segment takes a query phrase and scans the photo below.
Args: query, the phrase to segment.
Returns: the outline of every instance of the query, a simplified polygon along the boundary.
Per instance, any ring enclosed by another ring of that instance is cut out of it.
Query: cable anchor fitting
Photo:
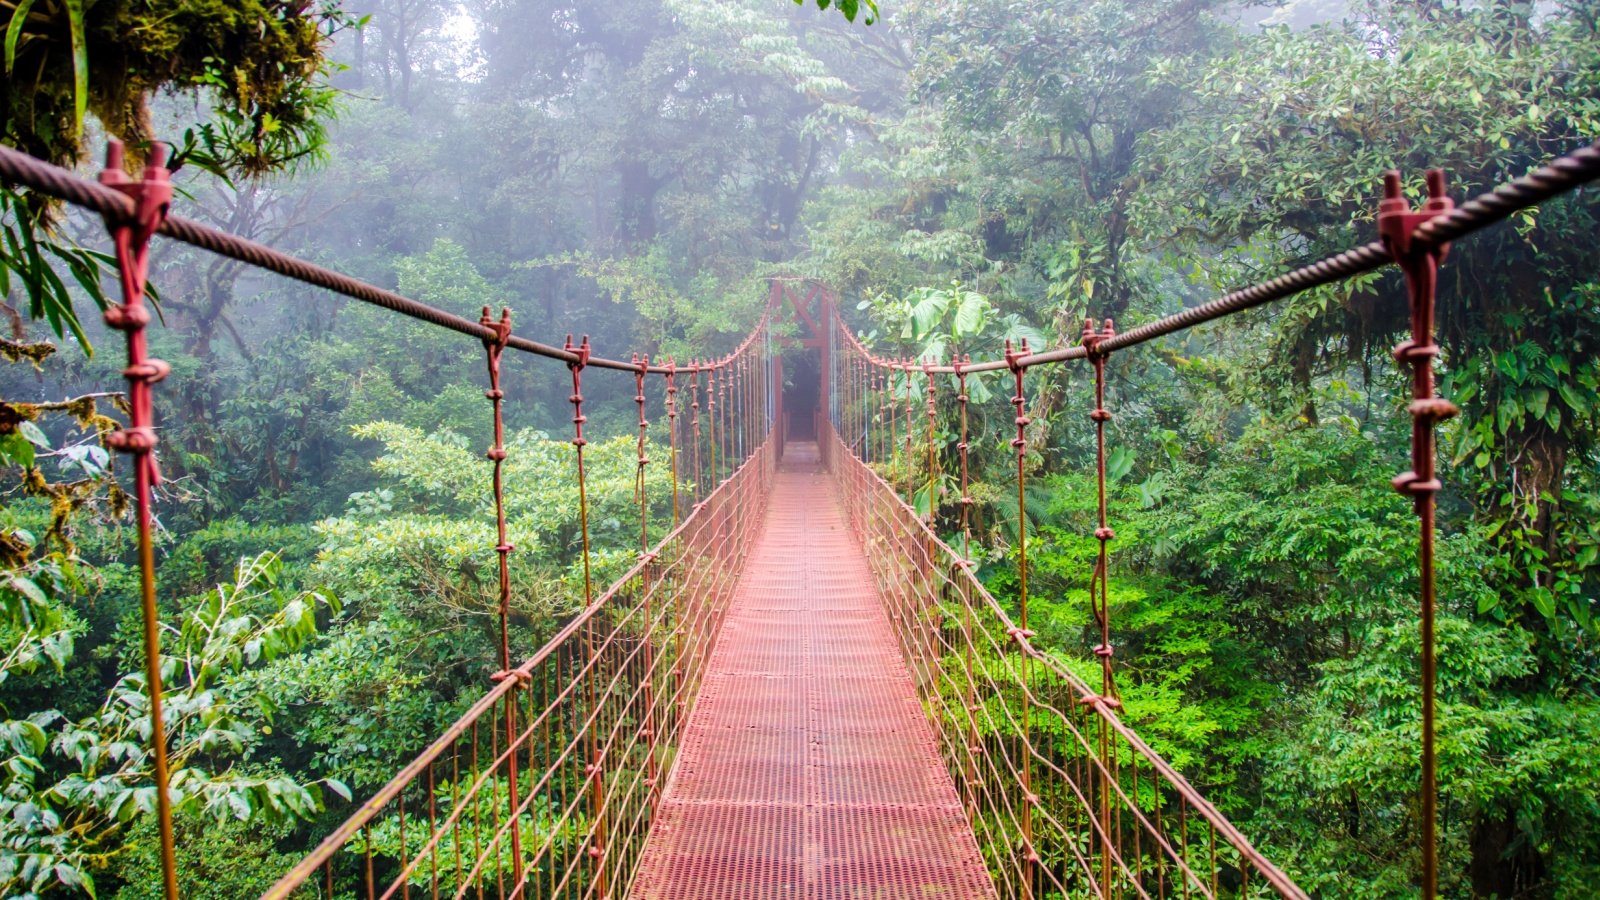
[[[1438,268],[1450,250],[1448,243],[1432,244],[1415,241],[1415,233],[1423,224],[1454,209],[1454,203],[1447,195],[1443,170],[1428,170],[1426,180],[1429,199],[1417,210],[1404,198],[1400,173],[1391,170],[1384,176],[1384,199],[1380,202],[1377,223],[1380,239],[1402,271],[1407,285],[1412,336],[1396,345],[1391,353],[1398,363],[1413,368],[1413,401],[1406,407],[1417,428],[1431,430],[1435,424],[1458,415],[1458,406],[1434,394],[1431,368],[1441,349],[1434,343],[1435,301]],[[1420,458],[1432,445],[1414,435],[1413,468],[1394,477],[1391,482],[1394,489],[1420,503],[1443,489],[1440,480],[1434,476],[1434,460]]]
[[[122,216],[105,215],[105,222],[112,235],[123,297],[122,304],[107,308],[103,319],[109,327],[127,334],[129,363],[122,373],[129,383],[129,425],[105,436],[109,448],[136,456],[153,486],[162,483],[154,451],[159,442],[154,427],[152,386],[166,378],[172,370],[167,362],[149,356],[144,331],[152,316],[145,303],[148,279],[150,241],[167,218],[173,194],[169,170],[165,169],[166,146],[155,144],[139,180],[132,180],[123,169],[124,145],[113,139],[108,145],[105,169],[99,175],[100,183],[132,199],[132,208]]]
[[[572,334],[567,334],[563,350],[576,357],[567,363],[568,367],[572,374],[573,390],[568,400],[574,407],[574,416],[571,420],[575,426],[575,435],[571,442],[577,449],[586,446],[587,441],[583,434],[583,426],[588,420],[582,413],[581,372],[587,365],[591,356],[591,347],[588,335],[584,335],[579,345],[573,345]]]

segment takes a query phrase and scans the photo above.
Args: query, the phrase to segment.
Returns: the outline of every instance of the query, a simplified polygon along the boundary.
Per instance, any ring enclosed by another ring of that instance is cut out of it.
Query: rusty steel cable
[[[478,323],[226,232],[177,216],[167,216],[158,233],[202,249],[483,340],[493,337]],[[1415,239],[1425,245],[1449,243],[1600,177],[1600,145],[1589,145],[1539,167],[1521,177],[1467,201],[1418,232]],[[1107,344],[1106,351],[1117,350],[1381,267],[1393,259],[1381,242],[1372,242],[1162,319],[1129,330]],[[0,147],[0,181],[34,190],[106,216],[127,216],[132,210],[132,201],[122,194],[11,148]],[[508,347],[567,362],[575,361],[570,351],[513,335]],[[1021,361],[1024,367],[1084,357],[1081,347],[1069,347],[1030,355]],[[604,369],[630,370],[628,362],[591,356],[587,363]],[[972,364],[968,372],[995,371],[1008,367],[1003,359]],[[949,366],[939,366],[934,371],[951,375]],[[665,374],[664,366],[650,371]]]
[[[1331,256],[1279,276],[1229,293],[1211,301],[1131,329],[1107,340],[1102,348],[1107,352],[1128,348],[1170,334],[1377,269],[1395,260],[1381,239]],[[1600,178],[1600,143],[1582,148],[1536,168],[1529,173],[1464,202],[1419,227],[1412,238],[1420,247],[1442,246],[1510,218],[1514,213],[1533,207]],[[1023,368],[1086,358],[1086,352],[1080,345],[1028,354],[1017,361]],[[1000,371],[1009,367],[1006,359],[979,362],[967,367],[968,372]],[[844,338],[875,363],[889,363],[875,356],[846,328]],[[935,373],[954,374],[951,365],[934,366]]]
[[[224,257],[422,321],[480,340],[494,340],[495,333],[480,323],[233,234],[180,216],[166,216],[155,233]],[[135,213],[134,201],[112,187],[96,183],[10,147],[0,146],[0,183],[23,187],[112,219],[125,218]],[[568,363],[577,362],[576,352],[512,334],[505,345],[512,349]],[[584,364],[612,370],[632,371],[630,362],[591,355]],[[665,374],[664,366],[651,366],[650,373]]]

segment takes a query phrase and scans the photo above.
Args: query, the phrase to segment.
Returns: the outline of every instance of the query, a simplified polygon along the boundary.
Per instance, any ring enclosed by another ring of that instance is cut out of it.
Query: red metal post
[[[923,367],[925,379],[926,422],[927,432],[927,461],[929,506],[927,519],[930,529],[935,525],[938,508],[938,486],[939,476],[936,440],[937,424],[936,387],[934,376],[931,370],[931,362],[925,361]],[[929,551],[929,560],[933,559],[931,545]]]
[[[510,309],[504,309],[498,322],[490,315],[490,307],[484,305],[480,321],[483,326],[495,329],[496,338],[484,341],[490,385],[485,395],[492,405],[493,423],[493,445],[485,454],[492,464],[492,482],[496,511],[500,584],[498,612],[501,644],[500,650],[501,674],[512,669],[508,626],[510,593],[509,554],[514,548],[509,542],[503,490],[503,463],[507,456],[504,444],[504,424],[502,406],[505,395],[500,383],[502,354],[511,333]]]
[[[645,782],[653,806],[658,786],[656,735],[654,716],[654,659],[655,641],[653,607],[653,557],[650,551],[648,528],[649,502],[647,487],[647,440],[649,423],[646,417],[645,379],[649,366],[649,356],[634,354],[636,395],[638,418],[636,498],[640,511],[640,558],[645,564],[641,574],[641,589],[643,618],[640,626],[643,644],[642,673],[642,698],[644,713],[641,731],[646,744],[646,763]]]
[[[1121,705],[1114,696],[1112,663],[1113,651],[1109,635],[1108,545],[1115,532],[1108,526],[1105,427],[1113,415],[1104,407],[1106,354],[1099,349],[1099,344],[1115,335],[1112,319],[1105,320],[1103,329],[1097,331],[1093,319],[1086,319],[1081,339],[1095,372],[1095,408],[1090,415],[1096,430],[1096,464],[1098,515],[1095,536],[1098,542],[1097,561],[1091,577],[1090,594],[1092,613],[1100,632],[1100,644],[1093,649],[1101,662],[1102,682],[1099,700],[1111,709]],[[1114,876],[1113,858],[1117,849],[1113,844],[1111,773],[1116,763],[1111,754],[1109,728],[1102,716],[1099,720],[1100,793],[1101,895],[1108,898],[1112,895]]]
[[[901,363],[905,387],[903,407],[905,419],[904,442],[904,461],[905,481],[908,501],[914,504],[915,460],[912,433],[913,424],[911,387],[913,380],[912,376],[913,368],[911,362],[908,358]]]
[[[501,387],[501,357],[513,330],[509,308],[503,308],[501,317],[497,322],[491,315],[489,306],[484,306],[479,323],[494,330],[495,338],[484,341],[490,385],[485,395],[492,405],[493,423],[493,446],[485,453],[493,466],[492,484],[496,513],[499,586],[498,609],[500,635],[500,670],[491,677],[496,681],[517,677],[519,673],[513,669],[509,644],[509,616],[510,594],[509,555],[515,547],[509,542],[504,497],[503,463],[507,456],[504,444],[503,400],[505,395]],[[518,760],[516,752],[509,752],[507,759],[508,798],[514,821],[510,829],[514,883],[520,887],[523,880],[523,863],[519,829],[515,821],[519,808]],[[505,694],[505,734],[508,748],[516,745],[516,693]]]
[[[1412,242],[1413,231],[1423,223],[1450,210],[1453,206],[1445,191],[1445,175],[1440,169],[1427,172],[1428,202],[1415,212],[1403,196],[1399,172],[1385,174],[1384,198],[1379,207],[1378,229],[1384,244],[1404,274],[1409,297],[1411,336],[1392,351],[1398,362],[1411,367],[1413,399],[1408,408],[1412,418],[1412,469],[1392,479],[1395,490],[1412,497],[1420,525],[1419,546],[1422,735],[1421,740],[1421,794],[1422,890],[1425,900],[1437,897],[1438,875],[1437,842],[1437,778],[1435,736],[1436,715],[1435,590],[1435,499],[1442,485],[1436,476],[1435,425],[1459,412],[1453,404],[1435,395],[1433,364],[1440,351],[1434,341],[1435,307],[1438,269],[1448,250],[1448,244],[1420,244]]]
[[[977,808],[977,757],[982,751],[977,726],[976,676],[974,670],[974,650],[975,640],[970,577],[961,577],[963,612],[963,646],[965,684],[964,704],[968,722],[967,735],[967,757],[964,777],[969,819],[976,826]],[[969,490],[969,398],[965,365],[970,364],[970,358],[957,355],[953,361],[958,384],[958,400],[960,419],[960,438],[957,446],[960,470],[960,516],[962,539],[961,567],[969,574],[973,565],[971,557],[971,510],[976,502]]]
[[[1093,650],[1102,663],[1102,697],[1108,706],[1115,708],[1121,706],[1115,697],[1112,660],[1114,652],[1109,638],[1108,545],[1116,533],[1108,525],[1106,437],[1106,425],[1114,417],[1105,407],[1105,365],[1109,354],[1099,349],[1100,343],[1115,336],[1113,320],[1106,319],[1102,330],[1096,331],[1092,320],[1086,320],[1082,339],[1095,373],[1095,408],[1090,415],[1096,430],[1098,523],[1094,534],[1098,542],[1097,563],[1093,574],[1090,593],[1094,616],[1101,632],[1101,643]]]
[[[678,404],[677,397],[678,389],[675,382],[676,370],[675,361],[669,358],[667,365],[666,382],[666,405],[668,421],[670,473],[671,477],[673,528],[681,522],[678,459]]]
[[[718,396],[718,367],[714,364],[706,367],[707,379],[706,391],[709,432],[708,448],[709,460],[708,490],[713,490],[720,480],[718,463],[719,431],[717,394]]]
[[[144,302],[149,266],[149,242],[167,216],[172,196],[170,174],[164,166],[166,146],[154,144],[140,180],[132,181],[123,170],[123,144],[111,140],[100,182],[130,197],[135,202],[131,217],[105,219],[113,241],[122,295],[122,304],[106,308],[104,316],[107,325],[126,334],[128,364],[123,373],[128,382],[129,427],[108,434],[107,444],[133,459],[140,568],[145,668],[150,704],[152,751],[164,895],[170,900],[178,898],[166,730],[163,711],[159,613],[156,600],[153,540],[153,489],[161,481],[154,450],[158,443],[153,420],[153,385],[171,373],[168,363],[149,356],[145,330],[152,317]]]
[[[822,439],[821,419],[830,421],[831,399],[834,389],[830,381],[832,372],[832,350],[829,334],[833,326],[833,299],[831,290],[819,285],[818,296],[818,315],[813,337],[817,339],[820,366],[818,400],[816,411],[817,422],[813,427],[813,433],[820,447],[826,446]],[[831,463],[827,456],[827,450],[823,450],[823,462],[831,468]]]
[[[1027,540],[1027,519],[1025,501],[1026,428],[1031,422],[1025,411],[1024,377],[1026,371],[1019,360],[1029,353],[1028,341],[1023,339],[1019,353],[1013,349],[1010,341],[1006,340],[1005,359],[1014,377],[1014,394],[1011,399],[1015,414],[1014,420],[1016,435],[1011,443],[1016,453],[1016,461],[1019,619],[1011,637],[1019,646],[1019,666],[1022,676],[1021,708],[1022,750],[1021,784],[1024,793],[1021,818],[1024,898],[1032,898],[1036,867],[1040,859],[1033,842],[1033,808],[1040,800],[1032,791],[1031,708],[1029,693],[1031,668],[1030,658],[1020,645],[1035,635],[1029,628]]]
[[[704,495],[704,482],[701,463],[700,388],[700,375],[702,367],[697,360],[691,363],[692,369],[691,394],[691,431],[693,454],[693,467],[695,483],[694,494],[696,507],[700,503]]]
[[[585,650],[590,669],[585,679],[588,722],[586,741],[588,763],[584,772],[590,791],[591,832],[593,839],[588,849],[599,896],[606,896],[605,850],[604,837],[606,832],[604,797],[605,770],[598,735],[598,699],[595,683],[599,676],[594,638],[595,620],[591,617],[585,626]],[[569,334],[564,348],[578,357],[568,365],[572,378],[572,393],[568,399],[574,407],[574,437],[572,441],[575,448],[584,577],[584,599],[586,607],[593,602],[593,590],[584,449],[587,443],[583,428],[587,420],[582,410],[581,374],[591,354],[588,335],[584,336],[580,345],[575,346]]]

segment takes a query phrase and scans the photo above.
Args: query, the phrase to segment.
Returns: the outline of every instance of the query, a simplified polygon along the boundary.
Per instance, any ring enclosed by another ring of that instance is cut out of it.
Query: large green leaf
[[[4,70],[9,75],[13,72],[15,60],[15,53],[18,41],[22,33],[22,27],[33,4],[34,0],[19,0],[11,15],[11,19],[7,27],[4,39]]]
[[[81,133],[83,127],[88,101],[88,90],[89,67],[85,28],[83,0],[63,0],[67,11],[74,72],[74,128],[76,133]]]
[[[924,340],[934,329],[947,311],[951,297],[947,292],[930,290],[923,293],[922,298],[912,306],[910,321],[913,331],[911,339],[918,342]]]
[[[975,292],[968,291],[963,293],[956,309],[953,326],[954,336],[959,340],[964,337],[977,334],[982,331],[991,307],[986,297]]]

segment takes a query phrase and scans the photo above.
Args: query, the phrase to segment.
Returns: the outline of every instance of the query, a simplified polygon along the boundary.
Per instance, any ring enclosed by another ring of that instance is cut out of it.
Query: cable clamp
[[[1384,177],[1384,197],[1379,206],[1377,225],[1380,238],[1395,261],[1404,267],[1415,264],[1419,255],[1433,254],[1441,262],[1448,252],[1449,243],[1420,248],[1420,253],[1413,241],[1415,231],[1424,223],[1454,209],[1454,202],[1445,194],[1445,177],[1442,169],[1431,169],[1425,174],[1429,198],[1420,209],[1413,210],[1403,195],[1401,177],[1398,171],[1388,171]]]
[[[567,334],[563,350],[568,353],[574,355],[575,359],[567,363],[568,367],[575,370],[580,370],[588,365],[592,352],[588,334],[583,336],[580,344],[574,345],[571,334]]]
[[[173,195],[170,173],[165,167],[167,147],[159,143],[151,145],[147,163],[138,182],[131,179],[124,170],[124,144],[114,139],[108,142],[106,166],[97,177],[100,183],[130,198],[133,202],[132,209],[120,216],[105,215],[106,225],[113,230],[129,229],[133,244],[144,245],[157,232],[167,217]],[[141,288],[143,283],[143,272],[139,272]]]

